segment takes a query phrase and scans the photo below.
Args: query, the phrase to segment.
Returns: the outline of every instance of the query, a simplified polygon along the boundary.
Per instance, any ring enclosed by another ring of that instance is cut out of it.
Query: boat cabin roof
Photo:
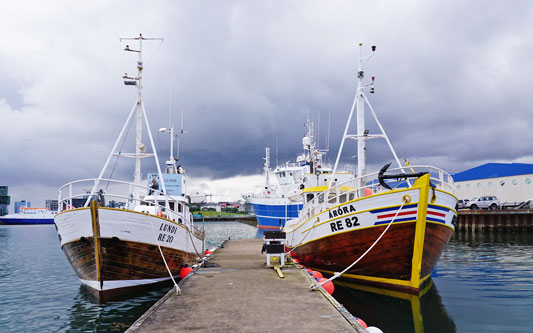
[[[303,193],[316,192],[323,192],[327,190],[328,188],[328,186],[316,186],[314,187],[307,187],[303,189]],[[340,186],[340,191],[343,192],[353,191],[356,188],[349,186]]]
[[[166,197],[167,196],[161,195],[148,195],[143,198],[143,201],[155,202],[156,201],[165,201]],[[188,203],[188,200],[183,196],[168,196],[170,202],[174,201],[175,202],[180,202],[186,204]]]

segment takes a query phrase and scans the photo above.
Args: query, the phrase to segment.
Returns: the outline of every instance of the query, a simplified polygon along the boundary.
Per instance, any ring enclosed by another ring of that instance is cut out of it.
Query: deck
[[[319,291],[309,291],[310,280],[302,270],[291,264],[282,269],[284,278],[280,278],[274,269],[265,268],[265,256],[261,254],[262,239],[251,240],[232,240],[225,242],[224,248],[219,249],[211,260],[218,267],[202,268],[180,283],[183,295],[177,296],[173,289],[158,302],[134,324],[127,332],[173,332],[180,331],[227,332],[316,332],[364,332],[363,328],[357,324],[342,306],[336,305],[334,300]]]

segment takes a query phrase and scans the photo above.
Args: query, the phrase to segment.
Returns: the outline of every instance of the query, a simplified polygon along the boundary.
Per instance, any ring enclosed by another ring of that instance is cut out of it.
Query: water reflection
[[[67,311],[67,321],[62,329],[67,331],[82,332],[123,332],[154,304],[158,300],[169,291],[172,287],[168,285],[133,295],[131,295],[127,298],[98,304],[98,300],[80,284],[78,295],[77,293],[73,304]]]
[[[423,289],[419,295],[415,295],[343,282],[335,282],[335,291],[333,295],[349,312],[361,318],[370,326],[375,326],[386,332],[456,332],[456,327],[454,321],[447,313],[435,284],[430,278],[427,286]]]
[[[517,233],[500,231],[498,232],[456,232],[453,236],[451,240],[452,243],[460,243],[472,246],[478,246],[482,244],[501,245],[533,245],[533,233],[529,232],[523,232]]]

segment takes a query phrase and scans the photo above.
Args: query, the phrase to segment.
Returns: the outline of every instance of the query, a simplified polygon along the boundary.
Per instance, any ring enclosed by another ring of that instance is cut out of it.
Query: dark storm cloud
[[[301,138],[305,132],[304,123],[308,114],[321,126],[321,142],[324,147],[328,111],[331,111],[330,161],[334,160],[356,87],[357,42],[364,41],[365,54],[373,43],[379,47],[366,68],[367,77],[376,76],[376,93],[369,98],[399,154],[414,163],[434,164],[452,172],[495,160],[531,162],[531,150],[526,143],[532,140],[531,123],[533,118],[530,88],[533,69],[529,59],[532,49],[532,5],[526,1],[515,1],[512,6],[503,2],[465,3],[460,1],[395,3],[376,1],[369,4],[346,2],[297,1],[283,2],[157,2],[148,4],[134,1],[125,6],[101,1],[77,8],[57,2],[44,7],[37,2],[28,9],[12,4],[0,14],[0,19],[11,26],[13,33],[0,54],[2,69],[0,109],[3,155],[0,167],[1,182],[14,186],[37,184],[53,188],[73,179],[97,175],[135,99],[135,90],[123,86],[120,77],[124,72],[135,73],[135,57],[122,52],[118,37],[133,37],[140,32],[149,37],[165,37],[164,44],[145,43],[145,102],[153,132],[163,160],[168,156],[168,136],[156,132],[158,127],[168,127],[168,109],[172,107],[175,124],[179,127],[179,111],[183,109],[186,134],[181,137],[180,160],[193,177],[221,178],[261,173],[265,146],[270,146],[273,162],[276,142],[279,162],[292,159],[301,151]],[[393,159],[385,145],[371,142],[367,159],[374,169]],[[127,163],[120,164],[115,171],[125,177],[131,176]],[[343,163],[354,163],[355,145],[343,157]],[[367,119],[368,128],[373,131],[377,128]]]

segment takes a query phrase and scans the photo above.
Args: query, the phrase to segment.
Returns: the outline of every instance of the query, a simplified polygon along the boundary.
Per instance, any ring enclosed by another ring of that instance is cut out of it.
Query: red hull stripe
[[[444,217],[446,216],[446,214],[437,212],[435,212],[428,210],[427,213],[428,214],[437,216]]]
[[[258,229],[273,230],[279,230],[282,228],[273,226],[269,226],[259,225],[258,223],[257,227]]]
[[[416,221],[416,217],[414,216],[410,216],[410,217],[399,219],[398,218],[394,219],[394,223],[405,222],[409,221],[410,222]],[[388,224],[393,220],[380,220],[382,221],[375,222],[374,225]]]
[[[383,218],[387,218],[396,216],[396,213],[390,213],[392,214],[378,215],[377,218],[379,219]],[[402,216],[407,215],[414,214],[418,211],[415,210],[413,211],[402,212],[398,213],[398,216]]]

